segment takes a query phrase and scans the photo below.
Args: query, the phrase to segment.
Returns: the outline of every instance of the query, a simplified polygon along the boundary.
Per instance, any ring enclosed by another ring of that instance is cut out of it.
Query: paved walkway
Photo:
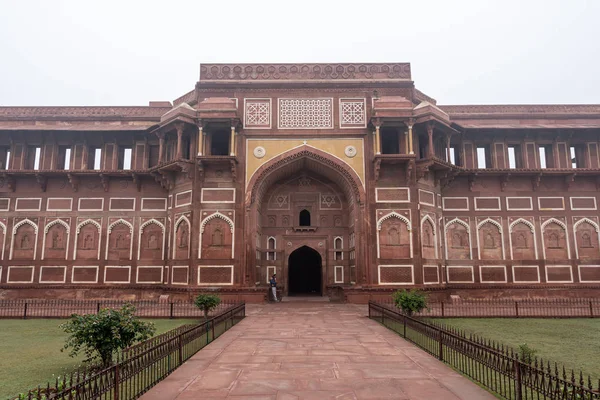
[[[367,310],[365,306],[340,304],[281,303],[273,305],[247,305],[247,318],[194,356],[144,396],[143,400],[194,399],[269,399],[280,400],[303,399],[425,399],[429,400],[476,399],[496,399],[493,396],[437,360],[379,324],[366,318]]]

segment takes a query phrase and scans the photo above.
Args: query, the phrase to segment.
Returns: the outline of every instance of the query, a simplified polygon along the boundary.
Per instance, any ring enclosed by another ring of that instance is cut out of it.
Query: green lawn
[[[80,365],[83,357],[72,359],[67,352],[60,352],[67,336],[60,330],[59,326],[67,320],[49,319],[33,319],[31,320],[0,320],[0,400],[4,400],[39,385],[45,385],[47,381],[52,380],[59,376],[76,368]],[[159,334],[184,324],[196,323],[200,320],[180,319],[169,320],[154,319],[148,320],[154,323]]]
[[[526,343],[531,347],[538,350],[537,356],[550,361],[564,364],[567,368],[576,370],[577,375],[580,369],[586,374],[592,375],[596,387],[600,375],[600,319],[514,319],[492,318],[481,319],[461,318],[453,319],[438,319],[439,322],[462,329],[468,333],[472,333],[516,348],[521,344]]]

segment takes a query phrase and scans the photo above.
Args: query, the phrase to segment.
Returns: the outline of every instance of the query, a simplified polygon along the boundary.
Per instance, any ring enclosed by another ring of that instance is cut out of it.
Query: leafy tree
[[[201,294],[196,297],[195,301],[195,305],[199,308],[204,311],[204,316],[206,321],[208,318],[208,313],[217,307],[221,302],[220,298],[218,296],[214,295]]]
[[[427,296],[424,292],[417,290],[401,290],[394,292],[392,296],[395,306],[400,309],[409,316],[411,316],[415,313],[421,312],[423,309],[427,309]]]
[[[136,342],[145,340],[154,335],[155,328],[153,323],[140,321],[135,315],[135,306],[127,304],[120,309],[102,309],[96,314],[79,315],[74,313],[68,322],[61,325],[62,330],[70,335],[61,351],[71,348],[70,356],[75,357],[82,350],[87,357],[86,361],[92,361],[99,358],[104,366],[108,366],[112,362],[113,354],[119,350],[130,346]]]

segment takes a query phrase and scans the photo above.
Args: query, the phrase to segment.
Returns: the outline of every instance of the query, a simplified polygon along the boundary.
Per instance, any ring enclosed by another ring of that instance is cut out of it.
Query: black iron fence
[[[136,399],[166,377],[193,355],[210,343],[245,317],[245,303],[239,303],[224,309],[206,321],[197,325],[185,325],[145,341],[122,351],[114,364],[107,368],[89,368],[75,371],[59,380],[29,392],[23,399],[30,400],[82,400],[86,399],[123,400]]]
[[[398,333],[424,350],[480,384],[501,398],[515,400],[531,399],[566,400],[600,400],[600,382],[594,387],[590,377],[584,378],[582,373],[575,374],[573,370],[567,372],[565,368],[555,363],[524,357],[514,350],[503,345],[493,343],[485,339],[466,335],[449,327],[407,316],[391,308],[387,305],[369,302],[369,317],[379,322]]]
[[[499,299],[485,299],[432,302],[428,304],[428,309],[418,314],[418,316],[433,317],[465,317],[480,318],[484,317],[529,318],[600,318],[600,298],[591,299],[577,298],[567,299],[527,299],[521,300]],[[391,297],[389,299],[378,303],[394,306]]]
[[[64,300],[41,299],[37,300],[0,300],[0,318],[20,319],[37,318],[67,318],[74,314],[80,315],[97,313],[104,308],[117,309],[128,303],[135,306],[136,310],[135,315],[144,318],[199,318],[204,317],[203,311],[196,307],[193,302],[163,302],[151,300],[128,301],[122,300]],[[216,315],[229,308],[235,303],[231,302],[223,302],[209,315]]]

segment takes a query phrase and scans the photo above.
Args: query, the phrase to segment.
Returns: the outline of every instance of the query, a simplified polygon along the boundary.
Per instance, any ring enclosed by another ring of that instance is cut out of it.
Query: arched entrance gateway
[[[287,152],[268,161],[253,174],[248,184],[246,203],[246,267],[249,278],[260,284],[265,284],[273,273],[277,273],[279,283],[283,288],[284,295],[326,295],[328,285],[362,283],[366,278],[363,262],[359,261],[365,257],[362,238],[363,226],[364,189],[358,177],[350,167],[341,160],[308,145]]]

